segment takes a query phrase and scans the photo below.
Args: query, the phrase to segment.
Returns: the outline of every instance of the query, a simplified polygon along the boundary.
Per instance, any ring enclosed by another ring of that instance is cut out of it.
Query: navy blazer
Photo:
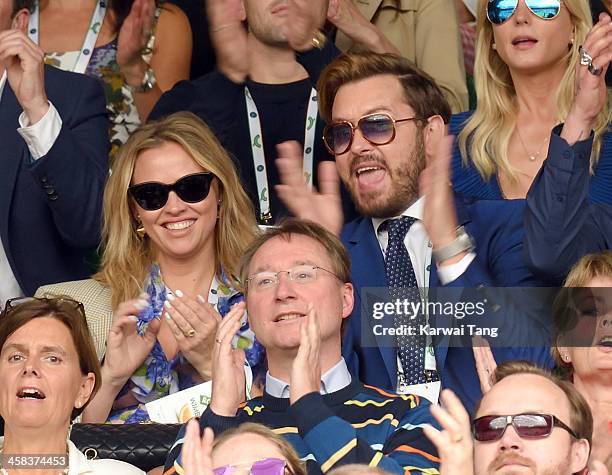
[[[546,283],[535,278],[524,263],[523,255],[523,200],[471,201],[457,195],[456,202],[459,223],[463,225],[476,242],[476,256],[465,272],[446,287],[470,288],[487,287],[539,287]],[[341,238],[349,250],[352,266],[351,276],[355,289],[355,305],[344,335],[343,354],[352,373],[364,383],[395,391],[397,379],[397,349],[386,344],[365,348],[362,344],[362,330],[372,326],[361,321],[361,288],[366,287],[387,287],[383,256],[370,218],[360,218],[344,226]],[[435,355],[443,387],[452,389],[471,413],[482,395],[471,348],[449,347],[448,337],[434,337]],[[493,348],[493,352],[498,363],[511,359],[526,359],[547,367],[552,367],[549,346],[518,348]],[[540,331],[543,339],[549,341],[549,334],[545,322],[528,322],[523,314],[518,314],[510,321],[506,322],[506,331],[515,332],[516,341],[526,341],[529,332]],[[435,267],[432,263],[430,275],[430,288],[441,286]]]
[[[37,288],[44,284],[87,278],[92,272],[92,255],[99,242],[101,222],[103,190],[108,173],[108,155],[110,148],[105,98],[101,85],[97,79],[45,66],[45,85],[47,96],[62,118],[62,128],[54,144],[47,155],[33,162],[27,144],[17,131],[20,126],[18,120],[22,110],[7,80],[0,101],[0,226],[0,238],[12,270],[25,295],[33,295]]]

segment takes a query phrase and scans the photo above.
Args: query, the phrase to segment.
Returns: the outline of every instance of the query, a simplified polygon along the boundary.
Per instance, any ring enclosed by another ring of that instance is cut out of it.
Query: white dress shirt
[[[332,393],[340,390],[351,384],[351,376],[343,357],[339,362],[323,374],[321,376],[321,380],[320,393],[323,395]],[[277,398],[290,398],[290,384],[277,378],[266,372],[265,391],[270,395]]]
[[[35,124],[30,125],[27,115],[23,111],[19,117],[19,122],[20,126],[17,130],[25,141],[30,152],[32,160],[36,160],[46,155],[54,144],[60,132],[62,126],[62,122],[58,112],[54,106],[49,101],[49,109],[45,115]],[[0,306],[3,306],[6,300],[10,298],[22,296],[23,292],[19,286],[7,258],[3,243],[0,240]],[[7,79],[6,71],[0,78],[0,107],[2,107],[2,98]]]
[[[400,215],[417,219],[411,226],[405,237],[404,244],[407,250],[416,276],[418,288],[429,288],[432,260],[432,246],[422,221],[425,197],[421,197]],[[455,280],[462,275],[476,256],[475,252],[470,252],[457,263],[436,267],[441,284],[447,284]],[[439,390],[439,383],[416,385],[400,389],[398,373],[398,392],[406,392],[418,394],[425,397],[433,402],[437,401]],[[383,256],[385,256],[388,243],[388,231],[379,229],[381,224],[388,219],[372,218],[372,222]],[[435,360],[426,358],[426,369],[435,369]],[[403,373],[401,362],[398,355],[397,364],[398,372]]]

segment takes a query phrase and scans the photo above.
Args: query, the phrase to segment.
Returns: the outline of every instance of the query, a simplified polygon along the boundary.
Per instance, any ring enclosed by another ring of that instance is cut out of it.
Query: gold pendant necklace
[[[522,137],[522,135],[520,131],[518,126],[515,126],[515,130],[516,130],[520,141],[526,154],[531,162],[533,162],[540,158],[540,154],[543,147],[547,140],[548,136],[546,136],[544,140],[538,149],[535,155],[531,155],[528,150]]]

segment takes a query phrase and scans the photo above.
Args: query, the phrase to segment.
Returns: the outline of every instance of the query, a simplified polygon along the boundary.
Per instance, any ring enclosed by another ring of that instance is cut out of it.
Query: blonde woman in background
[[[476,109],[473,113],[454,116],[451,122],[451,133],[458,134],[458,145],[453,156],[453,184],[456,191],[481,199],[509,199],[524,198],[546,157],[569,154],[578,159],[581,154],[576,148],[595,131],[590,161],[594,174],[590,181],[589,199],[594,202],[612,202],[612,140],[608,132],[609,111],[606,101],[605,72],[612,53],[612,22],[605,14],[593,28],[588,2],[581,0],[491,0],[480,2],[477,19],[477,34],[475,68]],[[562,122],[564,128],[551,134],[551,129]],[[592,60],[580,55],[580,45]]]
[[[217,325],[233,304],[242,300],[235,277],[239,258],[256,232],[253,209],[239,181],[232,161],[205,124],[193,114],[182,112],[145,126],[135,132],[120,150],[106,188],[104,198],[103,254],[100,272],[92,279],[41,287],[37,294],[64,294],[84,303],[88,321],[99,355],[104,355],[101,389],[83,414],[83,422],[105,422],[126,423],[148,421],[145,403],[211,379],[211,354]],[[240,331],[237,345],[245,350],[248,361],[257,373],[264,352],[245,322]]]

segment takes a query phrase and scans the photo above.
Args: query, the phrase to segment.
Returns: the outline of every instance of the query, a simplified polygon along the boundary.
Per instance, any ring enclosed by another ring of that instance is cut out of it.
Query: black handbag
[[[74,424],[71,429],[70,438],[80,451],[89,459],[114,459],[124,461],[138,467],[145,472],[159,466],[164,466],[169,451],[175,441],[181,426],[180,424],[170,424],[148,423],[146,424]]]

